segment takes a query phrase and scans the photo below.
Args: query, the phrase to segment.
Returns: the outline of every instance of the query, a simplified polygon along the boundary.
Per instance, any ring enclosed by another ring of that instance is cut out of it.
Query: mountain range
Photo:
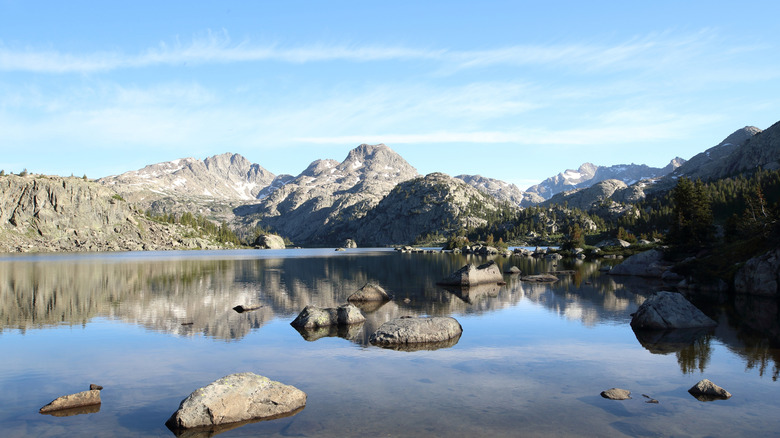
[[[476,221],[488,211],[469,217],[462,199],[479,199],[480,205],[505,206],[509,208],[521,208],[538,204],[565,204],[585,210],[636,201],[644,197],[646,192],[670,188],[680,176],[711,179],[760,166],[778,166],[778,123],[764,131],[750,126],[734,132],[723,141],[686,161],[676,156],[663,169],[634,164],[606,166],[585,163],[576,170],[567,170],[523,191],[513,184],[477,175],[459,175],[454,178],[438,173],[422,177],[413,166],[384,144],[357,146],[340,162],[330,159],[315,160],[297,176],[275,174],[237,154],[226,153],[201,160],[186,158],[147,166],[142,169],[97,180],[141,208],[159,212],[196,211],[230,223],[237,229],[251,230],[260,227],[273,231],[300,245],[333,245],[348,237],[361,236],[364,241],[376,244],[406,243],[441,226],[461,226],[464,222]],[[402,219],[418,225],[410,228],[400,223]],[[406,212],[403,218],[398,217],[398,211]]]

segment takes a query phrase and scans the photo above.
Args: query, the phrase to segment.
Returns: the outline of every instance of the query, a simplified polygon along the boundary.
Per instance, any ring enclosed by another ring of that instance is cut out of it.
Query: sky
[[[26,168],[33,173],[104,177],[183,157],[203,158],[227,152],[238,153],[274,173],[297,175],[316,159],[343,160],[357,145],[385,143],[422,173],[477,174],[510,182],[523,189],[544,179],[587,162],[605,166],[632,163],[661,167],[677,156],[687,159],[714,145],[739,128],[750,125],[765,129],[780,120],[780,2],[772,1],[503,1],[393,1],[137,1],[129,2],[0,0],[0,169],[16,173]]]

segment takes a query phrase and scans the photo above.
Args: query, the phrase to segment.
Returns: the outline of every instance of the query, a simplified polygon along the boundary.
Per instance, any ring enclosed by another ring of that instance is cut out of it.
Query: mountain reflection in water
[[[403,254],[388,250],[354,249],[343,251],[308,250],[6,256],[0,259],[0,381],[0,402],[8,408],[0,414],[3,436],[165,436],[164,423],[185,395],[228,373],[251,370],[297,386],[309,393],[306,409],[292,417],[210,432],[233,436],[376,436],[381,435],[516,436],[519,429],[533,436],[715,435],[730,432],[764,435],[780,427],[774,413],[780,407],[776,384],[780,359],[777,302],[746,297],[714,302],[711,297],[689,297],[719,323],[715,330],[635,333],[629,327],[630,315],[652,293],[666,288],[659,281],[603,275],[598,262],[555,262],[517,257],[495,259],[502,272],[515,265],[527,275],[561,270],[554,284],[529,283],[506,274],[506,285],[448,289],[435,283],[469,262],[482,264],[486,258],[452,254]],[[368,338],[386,320],[404,316],[453,316],[463,325],[463,335],[448,342],[395,351],[369,345]],[[367,282],[380,284],[394,299],[385,303],[360,303],[367,320],[360,325],[299,332],[288,324],[305,306],[336,307]],[[106,387],[100,412],[63,419],[36,414],[40,405],[93,379]],[[698,379],[711,378],[734,394],[725,411],[710,412],[699,406],[687,391]],[[625,385],[637,394],[648,394],[660,403],[648,406],[640,397],[618,403],[598,396],[603,389]],[[232,309],[237,306],[255,308],[241,313]]]

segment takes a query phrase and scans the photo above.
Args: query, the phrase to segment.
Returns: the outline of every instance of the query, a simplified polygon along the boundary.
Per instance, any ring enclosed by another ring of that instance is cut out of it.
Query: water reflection
[[[675,354],[681,370],[684,374],[691,374],[697,371],[704,372],[710,361],[712,352],[711,343],[713,328],[692,328],[690,329],[662,330],[635,330],[634,332],[640,344],[651,353],[660,355]]]
[[[292,250],[270,254],[260,251],[247,251],[239,257],[215,259],[225,253],[213,252],[213,258],[162,257],[157,259],[106,257],[26,259],[0,261],[0,331],[38,329],[60,324],[83,325],[97,317],[111,318],[178,336],[203,336],[228,341],[239,339],[276,318],[291,319],[307,305],[333,307],[346,302],[347,297],[368,282],[381,284],[395,300],[387,303],[360,303],[367,320],[361,325],[341,330],[337,328],[300,334],[309,341],[336,335],[367,348],[369,335],[386,321],[402,316],[441,316],[483,314],[498,311],[526,299],[563,318],[591,327],[601,324],[627,324],[633,311],[653,292],[663,289],[662,283],[627,277],[617,278],[602,274],[599,263],[555,261],[518,257],[494,258],[503,273],[515,265],[525,274],[557,272],[560,280],[553,284],[524,283],[517,276],[505,275],[506,286],[491,285],[466,289],[439,288],[435,283],[467,263],[482,264],[483,257],[452,254],[404,254],[388,251],[345,253],[300,253]],[[638,342],[653,354],[675,354],[684,374],[705,369],[710,360],[712,339],[717,339],[746,362],[746,367],[778,378],[780,327],[777,300],[740,297],[728,306],[714,305],[705,310],[722,324],[712,333],[636,333]],[[232,309],[237,305],[262,307],[240,314]]]

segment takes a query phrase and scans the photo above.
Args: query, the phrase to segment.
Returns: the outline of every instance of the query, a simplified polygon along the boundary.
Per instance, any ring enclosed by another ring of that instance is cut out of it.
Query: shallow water
[[[230,373],[251,371],[299,388],[309,394],[306,408],[292,417],[249,424],[224,432],[218,436],[341,436],[769,436],[780,430],[780,398],[777,302],[750,299],[700,306],[720,323],[713,331],[637,336],[629,327],[630,315],[649,294],[664,287],[655,282],[601,275],[594,263],[553,266],[546,262],[521,258],[496,258],[503,269],[515,264],[527,274],[572,268],[576,272],[551,285],[523,283],[507,275],[507,286],[451,291],[435,286],[435,282],[468,262],[482,263],[484,259],[451,254],[402,254],[391,251],[362,249],[339,252],[323,250],[183,252],[16,256],[0,257],[0,429],[4,437],[51,436],[174,436],[163,424],[190,392]],[[368,336],[383,322],[402,315],[450,315],[462,324],[464,333],[454,346],[413,352],[382,349],[367,344]],[[300,333],[288,325],[305,305],[335,306],[368,281],[381,284],[395,299],[381,307],[364,307],[367,323],[343,332]],[[91,382],[105,386],[99,411],[64,417],[38,414],[38,409],[58,396],[86,390]],[[694,399],[686,390],[705,377],[733,393],[732,399],[705,403]],[[632,400],[612,401],[601,398],[599,392],[614,387],[632,390]],[[238,314],[231,308],[237,305],[263,305],[259,310]],[[660,401],[649,405],[643,394]]]

